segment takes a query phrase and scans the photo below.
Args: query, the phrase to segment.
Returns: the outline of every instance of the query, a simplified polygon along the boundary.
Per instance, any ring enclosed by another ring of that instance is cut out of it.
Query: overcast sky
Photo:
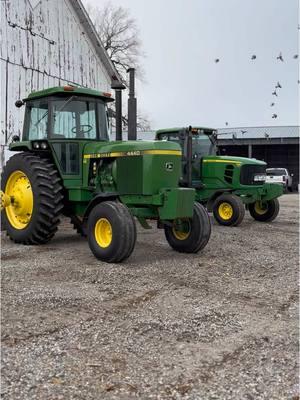
[[[147,83],[138,84],[138,106],[149,115],[152,129],[176,126],[198,125],[222,128],[228,121],[228,127],[278,125],[299,125],[299,59],[293,59],[294,55],[299,53],[299,0],[136,0],[109,0],[113,4],[127,8],[136,20],[140,30],[140,35],[146,57],[143,62]],[[90,3],[99,7],[106,2],[101,0],[84,0],[84,4]],[[278,80],[283,89],[277,89],[278,97],[271,95]],[[276,59],[281,51],[285,62]],[[250,61],[253,54],[257,56],[256,61]],[[273,112],[278,115],[278,119],[272,119]],[[221,59],[219,63],[213,62],[217,58]],[[269,107],[272,102],[276,103],[274,107]]]

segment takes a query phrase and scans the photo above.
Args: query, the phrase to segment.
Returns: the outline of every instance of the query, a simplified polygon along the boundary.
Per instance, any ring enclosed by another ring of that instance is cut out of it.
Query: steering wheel
[[[86,124],[84,125],[80,125],[79,128],[78,136],[81,137],[79,136],[84,136],[85,134],[90,132],[93,128],[91,125]],[[77,134],[77,126],[74,126],[71,130],[71,132]]]

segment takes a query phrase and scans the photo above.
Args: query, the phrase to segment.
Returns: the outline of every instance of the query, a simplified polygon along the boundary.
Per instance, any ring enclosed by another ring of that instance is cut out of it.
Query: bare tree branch
[[[139,35],[139,31],[135,19],[130,16],[129,10],[122,7],[118,7],[114,6],[110,3],[106,3],[102,8],[95,7],[90,4],[87,5],[87,10],[106,51],[119,74],[124,85],[128,88],[129,84],[127,70],[132,67],[136,69],[136,75],[139,80],[144,81],[144,72],[141,63],[141,59],[145,56],[142,50],[142,44]],[[150,130],[150,123],[147,117],[138,112],[137,123],[138,130]],[[126,127],[128,122],[127,117],[122,116],[123,126]],[[113,104],[111,107],[111,115],[116,115]]]

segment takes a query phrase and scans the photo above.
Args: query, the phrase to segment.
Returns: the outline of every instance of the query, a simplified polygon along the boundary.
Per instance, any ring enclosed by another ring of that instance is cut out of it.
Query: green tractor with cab
[[[266,175],[266,162],[248,158],[216,155],[216,143],[217,131],[213,129],[200,127],[194,128],[183,128],[161,129],[156,132],[156,140],[177,143],[181,146],[183,152],[182,163],[182,176],[180,186],[185,187],[191,187],[196,189],[196,201],[206,206],[207,210],[213,213],[215,219],[220,225],[229,226],[238,226],[242,221],[245,214],[245,208],[249,210],[251,216],[256,220],[262,222],[270,222],[276,218],[279,212],[279,203],[277,198],[284,193],[280,184],[265,183]]]
[[[55,235],[62,214],[69,218],[78,232],[87,237],[90,248],[96,258],[108,262],[120,262],[128,258],[134,249],[137,235],[135,217],[143,227],[149,227],[147,220],[156,220],[158,228],[164,229],[166,239],[172,248],[179,252],[196,253],[205,247],[208,242],[211,231],[210,221],[206,209],[195,200],[195,189],[178,187],[181,171],[181,149],[178,144],[170,142],[109,141],[106,104],[112,100],[110,94],[72,86],[64,86],[33,92],[25,99],[15,102],[18,107],[25,105],[25,114],[22,138],[15,136],[8,149],[18,152],[7,161],[2,173],[1,190],[2,223],[8,235],[14,242],[29,245],[37,245],[46,243]]]

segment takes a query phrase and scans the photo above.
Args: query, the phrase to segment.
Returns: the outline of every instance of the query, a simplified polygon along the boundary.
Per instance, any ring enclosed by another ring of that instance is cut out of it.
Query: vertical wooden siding
[[[14,106],[16,100],[27,96],[31,91],[70,83],[105,91],[110,91],[110,79],[102,63],[72,7],[68,0],[1,0],[0,5],[1,18],[0,31],[0,66],[1,70],[0,99],[0,144],[2,148],[9,142],[12,135],[21,133],[23,121],[24,108],[18,109]]]

